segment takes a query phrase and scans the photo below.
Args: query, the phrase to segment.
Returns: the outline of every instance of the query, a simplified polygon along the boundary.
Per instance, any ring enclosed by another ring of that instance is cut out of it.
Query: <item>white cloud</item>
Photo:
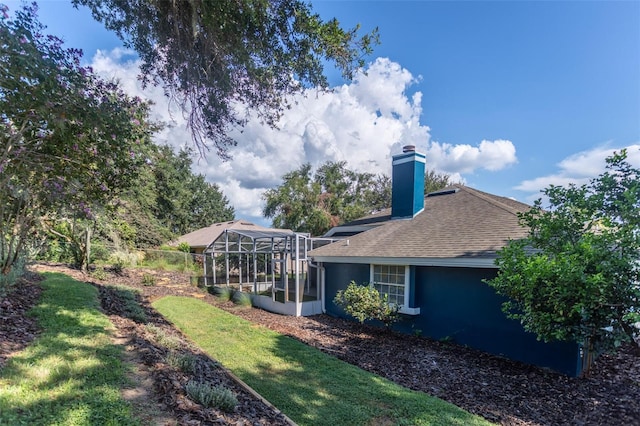
[[[281,183],[281,176],[307,162],[315,166],[327,161],[346,161],[350,168],[360,171],[391,174],[391,155],[401,152],[402,145],[412,144],[427,155],[427,166],[451,174],[457,180],[464,180],[462,175],[482,169],[492,171],[501,169],[517,162],[514,144],[508,140],[481,141],[478,146],[446,144],[431,140],[429,127],[420,123],[422,94],[418,91],[409,97],[407,90],[420,79],[387,58],[378,58],[368,66],[366,73],[358,73],[352,83],[336,87],[327,93],[311,89],[293,99],[292,109],[285,111],[277,130],[266,127],[257,119],[251,119],[241,131],[232,131],[230,135],[239,143],[230,149],[231,161],[223,162],[213,154],[194,163],[195,172],[204,174],[209,181],[217,183],[235,208],[238,217],[259,221],[262,207],[261,193]],[[152,100],[155,104],[152,110],[153,118],[173,124],[155,137],[157,142],[179,147],[189,143],[191,139],[180,112],[169,108],[161,88],[151,87],[143,91],[137,78],[139,62],[126,61],[128,52],[120,50],[107,53],[101,51],[94,57],[92,67],[102,75],[118,79],[129,93]]]
[[[531,193],[526,199],[530,202],[541,197],[540,191],[552,185],[563,186],[567,186],[572,183],[578,185],[588,183],[590,179],[595,178],[606,170],[606,163],[605,159],[610,156],[615,152],[619,152],[625,147],[627,151],[627,161],[636,167],[640,167],[640,144],[633,144],[614,148],[607,146],[601,146],[574,154],[564,159],[557,164],[559,170],[553,174],[537,177],[533,179],[523,181],[513,189]]]
[[[186,123],[179,108],[175,104],[170,104],[161,86],[148,86],[143,90],[142,85],[138,78],[140,62],[133,51],[120,48],[107,52],[98,50],[92,59],[91,66],[96,73],[107,79],[117,80],[124,91],[133,96],[137,96],[152,101],[154,104],[151,110],[151,116],[154,120],[165,124],[164,129],[156,135],[156,140],[162,143],[167,143],[176,147],[184,146],[190,142],[191,138],[187,130]]]
[[[465,144],[456,145],[432,143],[427,152],[428,156],[434,160],[436,168],[447,172],[464,174],[473,172],[477,169],[483,169],[491,171],[497,171],[513,164],[517,163],[516,150],[512,142],[508,140],[496,140],[494,141],[482,140],[479,146],[475,147]]]

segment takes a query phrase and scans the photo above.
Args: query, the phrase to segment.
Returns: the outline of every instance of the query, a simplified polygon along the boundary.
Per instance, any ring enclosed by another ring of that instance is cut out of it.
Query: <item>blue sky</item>
[[[379,27],[383,43],[376,49],[375,56],[389,57],[423,79],[412,88],[423,92],[423,120],[431,129],[431,137],[442,142],[474,145],[481,139],[509,139],[517,146],[518,164],[499,173],[468,179],[487,186],[494,179],[524,180],[536,175],[555,172],[557,162],[578,152],[605,145],[616,147],[640,142],[640,2],[593,2],[589,1],[553,2],[383,2],[335,2],[317,2],[316,9],[324,16],[335,15],[348,26],[361,22],[364,29]]]
[[[481,190],[530,202],[550,183],[582,182],[602,171],[605,156],[615,149],[630,147],[634,164],[640,165],[640,1],[505,2],[411,1],[315,1],[313,9],[326,19],[336,17],[347,28],[360,23],[364,32],[378,26],[382,42],[368,59],[367,76],[361,75],[353,82],[344,82],[335,72],[328,70],[334,93],[326,96],[311,92],[293,111],[284,117],[279,130],[266,129],[253,122],[238,136],[239,146],[231,162],[223,163],[211,156],[195,165],[196,170],[219,184],[236,208],[238,216],[259,221],[262,191],[277,184],[282,175],[308,161],[315,165],[327,160],[345,160],[356,170],[390,173],[390,158],[404,143],[415,143],[427,156],[427,166],[448,173]],[[94,21],[86,9],[74,10],[66,1],[40,1],[40,18],[48,27],[48,32],[62,37],[69,47],[82,47],[87,62],[104,75],[119,78],[126,89],[156,101],[158,118],[170,120],[160,91],[143,91],[135,82],[135,55],[118,49],[120,41]],[[190,141],[179,117],[170,128],[157,138],[178,147]],[[6,2],[13,11],[19,2]]]

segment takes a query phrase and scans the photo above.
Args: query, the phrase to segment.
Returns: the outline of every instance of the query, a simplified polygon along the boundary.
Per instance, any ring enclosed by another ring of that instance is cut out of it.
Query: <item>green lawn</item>
[[[411,391],[378,376],[367,372],[292,339],[251,323],[214,307],[200,300],[191,298],[170,296],[158,300],[153,304],[156,309],[179,328],[212,357],[230,370],[300,425],[359,425],[486,425],[490,423],[453,405],[420,392]]]
[[[39,337],[23,351],[11,359],[0,371],[0,425],[136,425],[141,424],[133,418],[129,404],[121,398],[120,389],[126,383],[125,367],[121,361],[122,348],[112,343],[109,333],[113,327],[108,318],[100,312],[97,290],[91,285],[79,282],[61,274],[45,274],[46,279],[41,283],[44,290],[39,303],[32,311],[42,331]]]

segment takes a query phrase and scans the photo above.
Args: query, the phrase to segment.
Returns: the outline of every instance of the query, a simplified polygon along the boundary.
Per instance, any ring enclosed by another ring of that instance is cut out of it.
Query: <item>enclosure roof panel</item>
[[[225,230],[231,230],[241,232],[269,233],[269,232],[292,235],[293,231],[284,229],[268,228],[243,220],[235,220],[233,221],[221,222],[213,224],[211,226],[199,229],[190,233],[181,236],[173,243],[176,245],[185,242],[192,248],[206,248],[223,234]]]
[[[247,230],[230,229],[226,231],[229,233],[234,233],[253,239],[263,239],[294,237],[297,234],[290,230],[275,229]]]

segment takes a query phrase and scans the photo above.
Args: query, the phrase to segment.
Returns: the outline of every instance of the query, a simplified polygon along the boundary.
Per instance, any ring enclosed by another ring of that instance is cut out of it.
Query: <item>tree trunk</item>
[[[90,258],[91,250],[91,227],[87,226],[85,230],[85,236],[84,247],[81,247],[81,270],[83,273],[87,273],[89,269]]]

